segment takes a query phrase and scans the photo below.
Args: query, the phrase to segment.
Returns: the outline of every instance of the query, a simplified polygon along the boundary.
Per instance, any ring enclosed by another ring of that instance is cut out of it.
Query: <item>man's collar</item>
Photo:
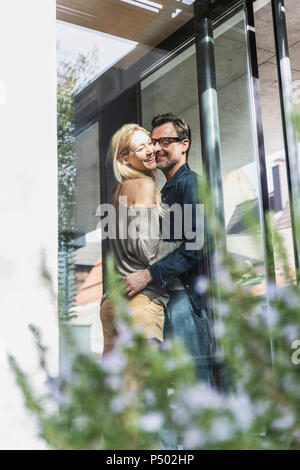
[[[175,184],[177,181],[185,172],[190,171],[190,169],[187,163],[186,163],[180,167],[177,171],[171,178],[164,186],[161,191],[162,192],[163,192],[168,188]]]

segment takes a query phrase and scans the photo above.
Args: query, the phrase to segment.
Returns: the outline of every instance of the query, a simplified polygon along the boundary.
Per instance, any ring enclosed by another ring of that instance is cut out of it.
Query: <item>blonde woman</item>
[[[145,269],[150,264],[165,256],[179,246],[180,242],[164,242],[159,235],[159,219],[162,215],[160,195],[156,185],[156,164],[154,147],[148,132],[137,124],[126,124],[115,133],[111,140],[110,153],[116,183],[113,195],[113,201],[117,214],[116,238],[110,238],[110,246],[113,253],[116,269],[123,278],[130,273]],[[150,283],[146,288],[131,298],[128,297],[128,306],[132,316],[133,327],[139,328],[147,338],[162,342],[163,338],[164,308],[169,300],[169,296],[166,290],[160,288],[154,283]],[[114,347],[114,340],[117,334],[114,324],[115,316],[112,303],[105,296],[100,309],[100,316],[103,328],[104,344],[104,355]]]

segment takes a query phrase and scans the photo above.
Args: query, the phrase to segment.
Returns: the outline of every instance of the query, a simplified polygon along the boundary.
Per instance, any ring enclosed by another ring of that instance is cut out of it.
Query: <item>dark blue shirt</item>
[[[176,277],[179,277],[184,286],[193,305],[196,310],[206,307],[205,296],[198,291],[197,286],[197,282],[200,276],[206,276],[205,248],[205,244],[196,245],[196,233],[204,233],[204,218],[199,216],[199,210],[198,184],[200,177],[190,169],[187,163],[179,169],[165,185],[161,191],[163,204],[167,204],[170,209],[173,204],[181,205],[182,215],[181,223],[182,225],[182,233],[179,238],[184,242],[179,247],[167,256],[148,267],[153,279],[159,287],[166,287],[172,283]],[[175,230],[176,221],[170,216],[170,230],[167,239],[163,228],[162,232],[163,238],[172,241],[179,239],[178,235]],[[187,213],[184,209],[185,205],[189,207]],[[164,226],[164,219],[161,225]],[[194,238],[190,235],[194,233]],[[198,226],[202,223],[202,227]]]

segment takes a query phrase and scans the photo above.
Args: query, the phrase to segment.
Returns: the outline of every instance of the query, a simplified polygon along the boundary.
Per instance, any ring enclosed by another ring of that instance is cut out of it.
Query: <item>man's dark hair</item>
[[[172,113],[168,113],[164,114],[159,114],[153,118],[151,123],[153,132],[153,129],[169,122],[173,123],[175,129],[178,136],[183,139],[189,139],[190,143],[189,147],[186,153],[186,159],[188,159],[188,156],[191,145],[191,130],[189,126],[184,119],[176,116]]]

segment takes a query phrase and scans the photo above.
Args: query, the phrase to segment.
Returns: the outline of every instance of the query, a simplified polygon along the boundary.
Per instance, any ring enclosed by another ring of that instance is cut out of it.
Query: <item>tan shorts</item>
[[[128,300],[127,302],[132,318],[133,327],[138,329],[140,331],[148,338],[155,338],[162,342],[163,340],[164,308],[150,300],[145,294],[136,294],[133,298]],[[117,331],[115,325],[115,313],[113,304],[107,297],[100,306],[100,317],[102,324],[104,340],[104,346],[103,355],[114,348],[114,341],[117,335]]]

